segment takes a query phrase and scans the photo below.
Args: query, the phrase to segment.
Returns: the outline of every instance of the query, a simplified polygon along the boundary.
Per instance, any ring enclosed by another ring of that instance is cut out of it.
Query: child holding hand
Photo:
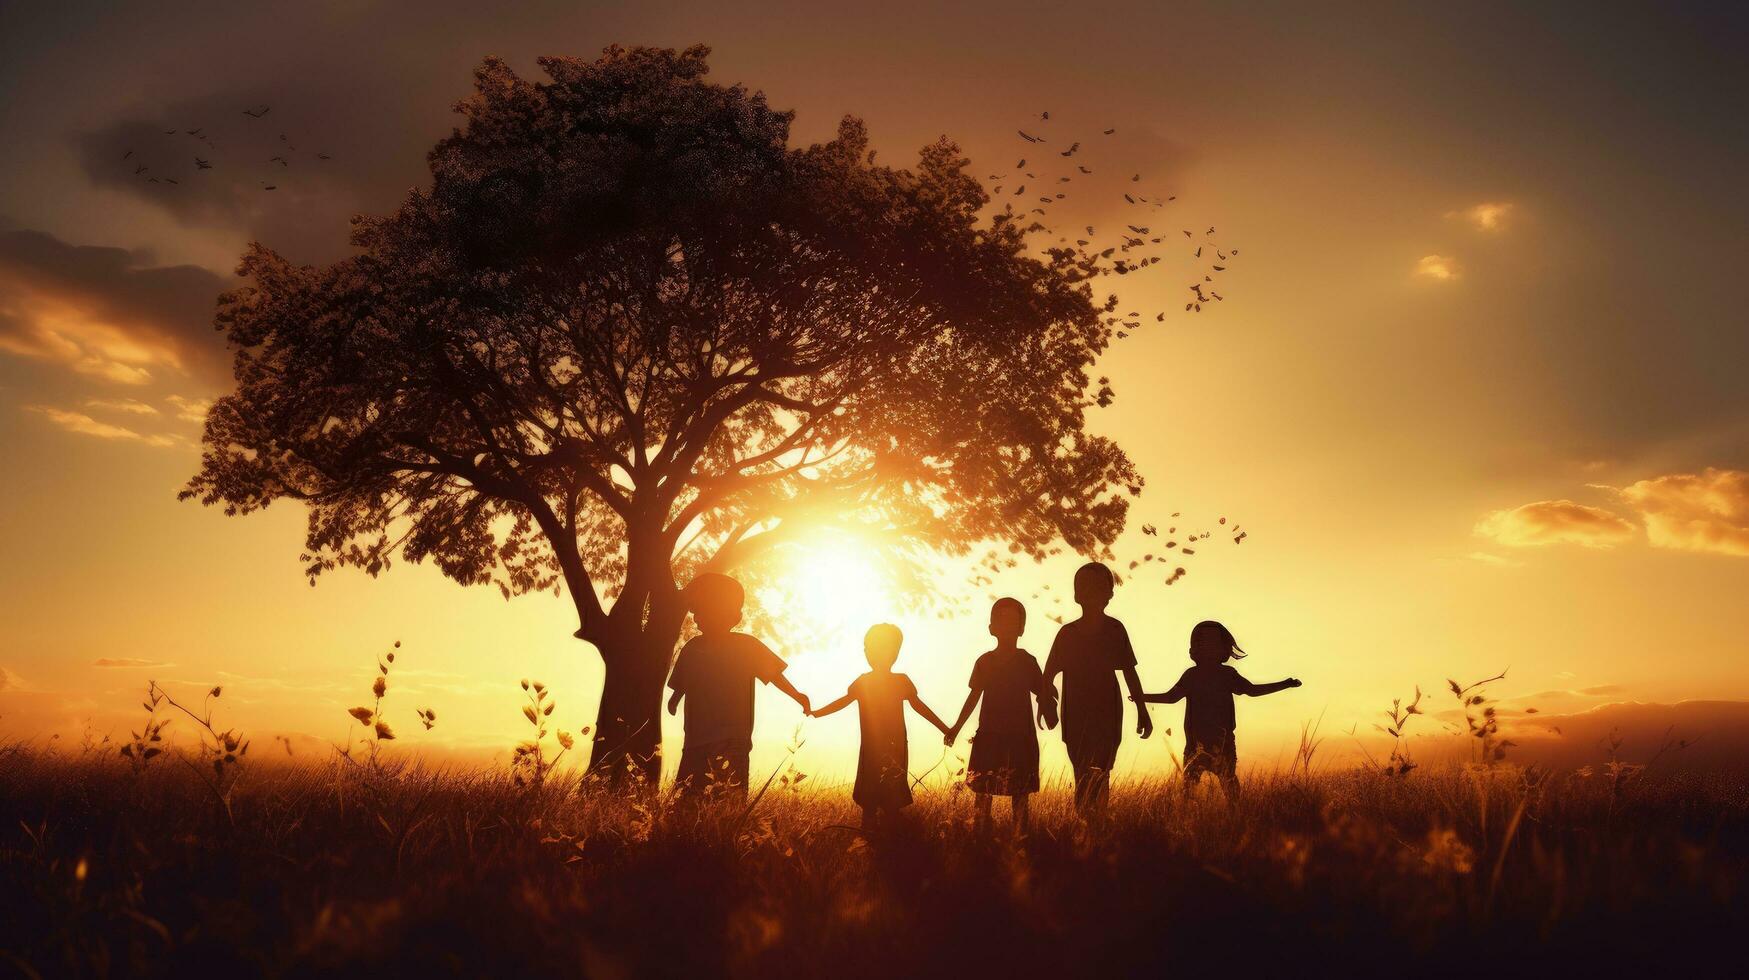
[[[1186,700],[1184,728],[1186,738],[1184,775],[1187,787],[1195,784],[1204,773],[1213,773],[1220,781],[1230,803],[1236,800],[1239,788],[1236,775],[1235,710],[1234,695],[1260,696],[1302,686],[1296,677],[1265,684],[1251,683],[1225,661],[1246,656],[1229,630],[1217,621],[1202,621],[1193,628],[1189,651],[1193,664],[1170,690],[1159,694],[1144,694],[1140,700],[1151,703],[1174,703]]]
[[[809,713],[815,719],[833,714],[854,702],[858,704],[861,739],[853,798],[862,810],[865,830],[884,824],[912,802],[911,783],[908,766],[908,743],[904,708],[908,704],[946,736],[949,727],[923,702],[909,676],[892,671],[904,638],[900,630],[892,624],[879,624],[869,629],[864,640],[865,656],[872,670],[852,682],[846,695]]]

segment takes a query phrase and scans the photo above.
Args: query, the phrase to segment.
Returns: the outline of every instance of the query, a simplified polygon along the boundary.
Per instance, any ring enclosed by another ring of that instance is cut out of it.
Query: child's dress
[[[918,696],[914,685],[907,675],[888,672],[870,672],[857,677],[848,690],[858,703],[861,739],[853,798],[860,807],[894,809],[909,805],[912,801],[908,761],[908,747],[904,711],[906,702]]]
[[[975,792],[1008,796],[1033,793],[1039,791],[1039,747],[1033,720],[1033,698],[1043,695],[1043,675],[1037,660],[1023,649],[1005,652],[997,649],[983,655],[976,661],[968,686],[982,692],[978,731],[973,737],[966,785]]]

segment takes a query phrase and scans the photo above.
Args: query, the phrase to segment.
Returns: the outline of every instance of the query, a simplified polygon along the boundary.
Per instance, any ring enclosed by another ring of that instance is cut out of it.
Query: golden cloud
[[[84,403],[84,407],[96,410],[146,416],[155,416],[161,414],[157,408],[149,404],[133,399],[89,399]]]
[[[1461,277],[1457,261],[1454,257],[1432,254],[1421,257],[1415,268],[1415,276],[1441,281],[1452,281]]]
[[[1649,540],[1654,546],[1749,557],[1749,472],[1708,467],[1699,474],[1673,474],[1642,480],[1616,491],[1639,511],[1645,523]]]
[[[178,395],[171,395],[166,398],[166,402],[176,410],[177,418],[185,421],[203,424],[213,403],[212,399],[199,399],[186,397]]]
[[[103,668],[137,668],[168,667],[174,665],[163,662],[138,658],[123,657],[119,658],[101,657],[93,661],[92,666]]]
[[[1480,231],[1491,232],[1503,230],[1510,216],[1515,209],[1515,205],[1509,202],[1483,202],[1461,210],[1447,213],[1447,218],[1461,218]]]
[[[223,343],[211,326],[216,297],[227,284],[221,277],[196,266],[156,266],[148,254],[124,249],[72,244],[39,231],[0,228],[0,352],[60,365],[83,374],[125,384],[146,384],[165,371],[217,379],[228,373]]]
[[[1529,503],[1513,509],[1495,511],[1485,516],[1476,526],[1475,532],[1510,547],[1529,547],[1568,543],[1599,549],[1612,547],[1633,537],[1636,529],[1632,523],[1611,511],[1563,499]]]
[[[56,408],[51,406],[32,405],[25,406],[25,410],[41,415],[57,426],[67,431],[103,439],[121,441],[133,441],[156,447],[174,446],[178,440],[170,436],[142,433],[132,429],[100,421],[84,413]]]

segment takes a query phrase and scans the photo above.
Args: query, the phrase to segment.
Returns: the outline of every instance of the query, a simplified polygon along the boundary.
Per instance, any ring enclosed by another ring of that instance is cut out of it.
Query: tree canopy
[[[1111,338],[1110,307],[1090,287],[1098,268],[1081,252],[1032,248],[1022,218],[987,211],[988,197],[955,144],[944,138],[922,149],[913,168],[876,166],[863,123],[847,116],[830,142],[790,147],[791,114],[771,109],[762,93],[706,82],[708,50],[613,49],[596,60],[541,58],[547,81],[529,81],[491,58],[477,70],[475,92],[456,106],[466,123],[430,152],[431,181],[388,216],[354,218],[355,255],[325,266],[299,266],[254,243],[238,268],[246,283],[221,297],[216,323],[235,349],[235,386],[208,414],[202,466],[183,494],[242,514],[288,498],[308,506],[306,561],[311,578],[342,565],[377,573],[395,559],[430,560],[461,584],[496,583],[506,595],[568,588],[585,637],[609,653],[619,636],[674,624],[675,585],[701,569],[728,570],[817,526],[839,523],[952,552],[993,539],[1036,557],[1056,542],[1091,551],[1113,540],[1142,481],[1118,445],[1087,430],[1087,411],[1110,396],[1087,372]]]

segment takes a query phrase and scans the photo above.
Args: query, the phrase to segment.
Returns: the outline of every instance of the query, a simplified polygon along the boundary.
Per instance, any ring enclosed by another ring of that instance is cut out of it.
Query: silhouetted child
[[[1255,684],[1245,679],[1225,661],[1246,656],[1228,629],[1217,621],[1202,621],[1193,628],[1189,650],[1193,664],[1166,693],[1143,695],[1144,702],[1171,703],[1186,699],[1184,728],[1186,739],[1184,775],[1187,787],[1197,782],[1205,771],[1219,777],[1230,803],[1237,795],[1234,694],[1260,696],[1302,685],[1295,677],[1267,684]]]
[[[892,624],[879,624],[869,629],[864,640],[865,656],[872,669],[852,682],[846,695],[810,713],[817,719],[840,711],[854,701],[858,704],[861,740],[853,799],[863,810],[863,826],[871,829],[913,802],[908,764],[908,745],[904,708],[907,703],[946,736],[949,727],[921,700],[910,677],[892,670],[903,641],[901,630]]]
[[[683,747],[676,784],[682,795],[701,795],[709,788],[743,796],[746,792],[754,716],[754,680],[772,684],[808,711],[810,702],[784,678],[785,662],[757,638],[732,630],[741,620],[745,593],[738,581],[723,575],[705,572],[688,584],[685,597],[701,634],[681,648],[670,677],[669,713],[674,715],[683,697],[687,704]]]
[[[1110,774],[1122,736],[1123,704],[1116,677],[1121,672],[1131,697],[1137,704],[1137,733],[1147,739],[1153,729],[1136,669],[1136,658],[1124,625],[1104,612],[1114,593],[1115,577],[1105,564],[1094,562],[1081,566],[1074,576],[1074,596],[1083,616],[1062,626],[1056,635],[1044,669],[1044,684],[1053,687],[1059,674],[1062,678],[1061,707],[1062,736],[1074,771],[1077,809],[1085,815],[1102,810],[1108,799]]]
[[[1026,611],[1018,599],[1002,598],[993,603],[988,631],[997,639],[997,647],[976,660],[969,682],[970,693],[956,722],[946,734],[945,743],[951,746],[973,710],[982,701],[978,730],[973,738],[966,782],[975,794],[977,824],[981,829],[989,825],[992,795],[1009,796],[1017,832],[1026,832],[1028,819],[1028,796],[1039,789],[1039,746],[1033,720],[1035,697],[1040,715],[1050,727],[1057,723],[1054,690],[1045,684],[1036,658],[1016,645],[1025,628]]]

